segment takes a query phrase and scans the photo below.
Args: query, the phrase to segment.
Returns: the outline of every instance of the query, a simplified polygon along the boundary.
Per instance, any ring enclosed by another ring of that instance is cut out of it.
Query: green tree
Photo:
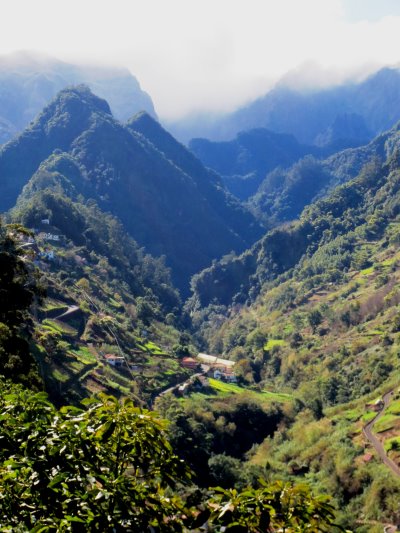
[[[315,333],[316,329],[322,322],[323,318],[321,312],[317,309],[312,309],[309,314],[308,317],[308,321],[312,329],[313,333]]]
[[[280,531],[303,531],[326,532],[341,531],[340,527],[334,524],[334,516],[333,509],[324,498],[314,498],[307,487],[302,486],[294,487],[288,484],[278,482],[269,486],[265,485],[259,489],[239,492],[234,489],[227,490],[217,489],[208,503],[211,523],[211,531],[221,531],[220,526],[225,527],[227,531],[238,533],[256,533]]]
[[[2,440],[0,482],[2,497],[0,503],[2,522],[13,528],[23,527],[37,531],[145,531],[151,524],[156,530],[179,531],[182,527],[183,505],[178,497],[167,497],[166,490],[174,487],[177,481],[187,482],[189,478],[185,465],[174,454],[163,434],[165,426],[153,413],[136,408],[129,399],[120,403],[114,398],[104,395],[86,402],[86,410],[68,406],[57,411],[42,393],[34,395],[25,391],[19,391],[2,398],[0,411]]]
[[[21,257],[21,252],[10,232],[13,228],[2,226],[0,221],[0,374],[15,381],[28,382],[32,386],[37,386],[39,382],[36,365],[30,353],[29,345],[30,333],[30,324],[29,309],[35,296],[39,294],[32,271],[30,271]]]
[[[333,509],[325,500],[313,498],[306,488],[280,484],[242,491],[215,489],[193,508],[180,497],[177,490],[190,482],[190,473],[183,462],[174,453],[165,436],[165,423],[157,418],[155,413],[135,407],[129,398],[121,402],[104,394],[85,402],[85,408],[65,407],[58,410],[50,403],[44,393],[32,393],[17,385],[12,386],[0,381],[0,430],[2,445],[0,449],[0,510],[2,531],[63,532],[149,531],[156,532],[195,532],[208,521],[209,531],[221,531],[221,527],[234,531],[253,532],[285,530],[302,531],[333,531]]]

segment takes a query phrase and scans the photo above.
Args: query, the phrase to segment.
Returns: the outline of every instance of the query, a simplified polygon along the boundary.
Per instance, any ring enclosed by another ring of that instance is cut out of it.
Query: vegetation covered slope
[[[298,218],[305,206],[326,195],[337,186],[344,183],[357,176],[364,166],[375,159],[385,161],[393,153],[393,147],[398,141],[398,125],[382,134],[365,146],[340,151],[327,158],[318,160],[314,157],[306,156],[287,169],[278,168],[269,173],[262,182],[256,194],[249,200],[249,204],[256,215],[269,227]]]
[[[204,494],[190,481],[190,472],[183,461],[177,457],[166,439],[165,424],[152,413],[138,408],[129,400],[120,403],[114,398],[103,395],[86,402],[84,408],[68,407],[57,410],[43,394],[35,394],[1,382],[0,423],[3,440],[0,455],[0,476],[2,528],[17,531],[84,531],[93,532],[113,530],[120,531],[201,532],[205,528],[217,532],[226,528],[241,532],[257,533],[262,531],[297,530],[335,531],[333,509],[325,499],[312,497],[307,488],[278,483],[244,491],[211,489]]]
[[[237,200],[229,199],[220,187],[219,180],[212,174],[200,169],[203,174],[195,178],[179,166],[179,161],[173,161],[143,135],[135,132],[132,128],[123,126],[112,117],[107,103],[93,95],[85,86],[63,90],[28,129],[0,150],[1,199],[0,210],[6,210],[13,206],[22,188],[42,164],[57,150],[68,153],[74,160],[74,165],[66,165],[60,170],[86,198],[94,198],[102,209],[110,211],[119,218],[126,229],[142,246],[155,255],[166,255],[168,265],[172,267],[173,277],[179,288],[187,290],[188,280],[193,273],[206,266],[212,259],[232,250],[242,250],[262,234],[253,217],[241,208]],[[198,161],[192,168],[194,176],[200,165]]]
[[[213,169],[222,176],[226,185],[231,192],[241,199],[246,199],[256,193],[259,186],[267,173],[278,167],[286,168],[302,157],[307,154],[318,154],[319,150],[315,147],[300,145],[292,135],[278,134],[263,128],[240,132],[233,141],[215,142],[202,138],[195,138],[190,141],[189,148],[200,158],[204,165]]]
[[[28,309],[32,301],[36,284],[28,285],[38,267],[51,286],[53,299],[58,269],[45,266],[40,246],[41,232],[35,231],[36,238],[20,225],[2,227],[0,243],[1,275],[0,279],[1,313],[0,360],[2,373],[7,373],[10,382],[0,379],[0,430],[2,442],[0,455],[1,529],[17,531],[105,531],[111,528],[117,531],[201,531],[206,523],[209,530],[219,531],[231,526],[240,531],[255,532],[285,528],[317,528],[327,530],[335,527],[333,507],[323,498],[314,498],[307,488],[278,483],[269,485],[261,482],[259,486],[245,491],[213,489],[202,491],[191,481],[188,467],[174,452],[166,438],[165,424],[155,414],[134,405],[132,399],[125,398],[121,403],[114,397],[98,394],[85,401],[83,408],[65,405],[66,396],[59,399],[63,406],[59,411],[43,392],[36,393],[13,383],[35,376],[21,373],[14,347],[21,346],[21,339],[32,350],[42,370],[47,357],[54,357],[53,365],[59,363],[65,350],[80,353],[74,364],[93,356],[94,343],[88,344],[86,351],[53,338],[53,350],[49,338],[51,324],[67,332],[70,343],[74,336],[72,324],[64,318],[76,313],[77,309],[64,311],[55,303],[47,311],[62,312],[52,320],[43,320],[39,331],[40,314],[45,310],[37,302],[33,310],[36,331],[29,327]],[[75,251],[65,239],[54,239],[57,229],[47,218],[41,221],[48,231],[42,238],[59,243],[58,252]],[[81,297],[91,291],[88,280],[81,278],[77,284]],[[26,372],[34,366],[34,359],[28,349],[22,362]],[[79,205],[83,220],[93,224],[88,213],[95,207]],[[101,302],[99,286],[88,303]],[[70,284],[73,276],[71,272],[59,277]],[[114,294],[114,301],[122,308],[124,299]],[[29,212],[29,201],[38,200],[38,196],[27,200],[24,206],[25,212]],[[42,201],[46,201],[53,192],[47,188]],[[81,303],[80,314],[88,314],[88,308]],[[48,215],[55,219],[59,209],[54,209]],[[47,261],[54,250],[46,248]],[[55,205],[58,190],[49,205]],[[92,238],[98,228],[95,224],[92,228]],[[96,211],[97,218],[102,219],[101,212]],[[95,274],[91,281],[100,282]],[[90,263],[85,257],[79,263]],[[132,396],[128,389],[123,396]],[[108,268],[102,264],[103,274]]]
[[[207,198],[212,208],[225,223],[239,235],[244,235],[248,243],[260,234],[260,228],[243,205],[230,195],[223,181],[217,173],[210,169],[189,150],[165,130],[159,123],[146,113],[140,113],[127,122],[127,127],[135,132],[140,133],[162,152],[167,159],[173,162],[195,181],[197,187],[203,196]]]
[[[60,403],[75,402],[97,391],[112,393],[116,396],[133,394],[143,402],[151,404],[153,395],[186,376],[188,372],[181,368],[174,350],[189,342],[181,340],[180,332],[185,331],[185,319],[182,314],[179,293],[172,285],[170,274],[162,259],[156,259],[143,252],[112,215],[103,213],[93,200],[84,203],[83,197],[77,197],[72,183],[56,172],[50,172],[48,166],[39,170],[31,180],[21,196],[17,206],[9,216],[13,220],[21,221],[33,231],[33,235],[18,235],[21,250],[31,268],[36,267],[47,296],[34,307],[33,348],[44,381],[53,401]],[[62,154],[53,156],[54,169],[74,164],[70,157]],[[117,358],[118,368],[112,365],[106,356]]]
[[[399,479],[388,469],[362,432],[367,421],[374,417],[374,402],[391,389],[396,395],[399,387],[400,304],[400,165],[396,131],[386,145],[388,158],[365,166],[357,178],[335,189],[330,195],[307,208],[298,221],[270,232],[252,251],[238,258],[226,258],[193,281],[200,288],[192,309],[192,319],[209,353],[217,353],[235,360],[239,382],[261,391],[265,389],[292,395],[298,413],[284,421],[279,430],[249,454],[250,465],[266,467],[272,480],[275,476],[307,481],[317,490],[334,494],[341,511],[342,525],[361,532],[380,531],[384,524],[398,524]],[[400,436],[398,395],[374,429],[388,454],[399,464],[398,444]],[[222,300],[232,281],[239,289],[232,299]],[[213,293],[208,308],[201,308],[201,295]],[[247,271],[249,278],[241,277]]]
[[[332,157],[333,164],[337,165],[336,176],[346,176],[361,166],[361,161],[367,161],[357,178],[335,189],[326,197],[314,203],[304,210],[298,221],[279,226],[272,230],[249,250],[240,256],[227,256],[192,279],[194,294],[192,301],[194,305],[207,306],[212,302],[226,305],[233,302],[242,303],[249,297],[254,298],[264,283],[273,279],[296,266],[302,257],[316,251],[319,247],[356,230],[362,232],[362,228],[368,227],[368,221],[377,219],[386,225],[396,214],[397,190],[398,154],[399,132],[397,128],[379,137],[370,145],[355,152],[343,153]]]

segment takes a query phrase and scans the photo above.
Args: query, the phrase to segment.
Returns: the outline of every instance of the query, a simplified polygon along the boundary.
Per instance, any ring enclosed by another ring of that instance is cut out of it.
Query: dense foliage
[[[32,326],[29,314],[29,309],[35,297],[39,297],[40,292],[37,286],[34,273],[20,257],[21,253],[15,241],[10,234],[13,229],[3,226],[0,221],[0,374],[26,384],[30,383],[33,387],[37,387],[40,381],[35,363],[30,353],[29,343],[32,331]]]
[[[372,158],[355,179],[335,189],[331,194],[308,207],[297,221],[272,231],[251,251],[239,257],[226,257],[193,279],[195,298],[191,301],[192,317],[209,353],[219,353],[236,361],[236,371],[242,383],[260,390],[272,390],[294,395],[298,414],[288,420],[250,456],[249,466],[268,466],[270,478],[305,479],[318,491],[326,491],[335,495],[342,524],[360,531],[379,531],[384,523],[398,523],[399,482],[380,461],[362,433],[363,426],[375,415],[368,405],[389,390],[398,391],[399,351],[399,283],[400,279],[399,224],[400,203],[399,134],[396,128],[370,145],[372,149],[380,142],[384,160]],[[387,453],[399,463],[399,404],[396,400],[376,429]],[[234,283],[237,292],[226,295]]]
[[[248,298],[253,299],[259,292],[263,284],[274,279],[296,266],[302,257],[311,256],[318,248],[341,235],[346,235],[358,228],[358,236],[363,234],[362,225],[369,226],[370,216],[383,224],[390,222],[390,217],[396,216],[398,156],[399,142],[399,132],[396,128],[382,135],[366,147],[333,156],[330,164],[337,179],[347,181],[354,172],[358,173],[356,178],[332,190],[330,194],[305,208],[298,220],[280,226],[270,231],[249,250],[238,256],[226,256],[192,278],[193,299],[191,305],[205,307],[212,304],[244,303]],[[315,180],[309,180],[309,173],[321,177],[324,173],[319,163],[312,160],[303,160],[290,171],[295,179],[289,180],[273,201],[275,206],[282,202],[279,211],[282,215],[286,209],[292,209],[298,199],[309,193],[308,186],[315,187]],[[373,239],[375,230],[371,228],[371,232],[365,234],[367,239]],[[303,178],[310,183],[304,187]],[[386,205],[389,211],[383,216]]]
[[[242,467],[242,462],[253,445],[259,444],[268,436],[272,436],[285,416],[280,406],[274,404],[266,406],[243,393],[234,398],[230,397],[225,399],[212,396],[192,399],[188,397],[183,404],[170,396],[160,398],[155,406],[169,422],[169,439],[176,453],[187,461],[194,473],[196,482],[200,485],[206,487],[217,484],[227,488],[243,486],[254,483],[256,486],[258,477],[265,475],[265,471],[254,469],[247,470]]]
[[[283,484],[243,492],[215,490],[195,508],[191,508],[189,500],[185,501],[185,486],[190,482],[189,473],[182,461],[175,456],[165,437],[163,423],[152,413],[138,409],[128,399],[121,403],[108,396],[103,396],[87,401],[84,409],[65,407],[57,411],[42,393],[36,395],[3,383],[0,404],[0,426],[2,445],[0,453],[0,487],[2,495],[0,502],[2,530],[43,532],[48,531],[195,531],[208,520],[212,531],[222,531],[223,526],[233,531],[276,531],[283,527],[290,531],[301,531],[307,528],[317,531],[332,531],[334,516],[332,507],[323,500],[313,498],[307,489]]]

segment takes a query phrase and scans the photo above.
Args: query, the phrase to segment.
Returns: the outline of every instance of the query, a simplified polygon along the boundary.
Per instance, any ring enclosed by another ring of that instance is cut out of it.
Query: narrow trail
[[[161,397],[177,389],[187,383],[189,383],[195,379],[196,377],[205,376],[209,369],[207,366],[207,369],[203,369],[202,372],[198,372],[194,374],[182,381],[177,383],[158,393],[152,398],[151,403],[151,407],[153,407],[156,400]]]
[[[381,410],[369,423],[364,426],[363,431],[365,436],[375,449],[377,453],[382,461],[396,476],[400,477],[400,469],[398,465],[388,457],[381,442],[377,437],[372,431],[375,424],[384,414],[394,394],[394,389],[385,394],[382,398],[384,404]]]
[[[154,403],[156,399],[168,393],[173,391],[179,387],[184,385],[184,384],[188,383],[198,377],[205,375],[205,372],[200,372],[195,374],[194,374],[187,378],[183,381],[176,384],[158,393],[154,398],[153,403]]]

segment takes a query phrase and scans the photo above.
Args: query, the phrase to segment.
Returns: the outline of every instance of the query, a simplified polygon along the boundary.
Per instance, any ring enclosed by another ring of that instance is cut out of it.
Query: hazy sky
[[[159,115],[166,120],[199,110],[227,110],[263,93],[288,70],[293,72],[285,79],[305,84],[334,82],[355,73],[359,75],[369,71],[376,65],[400,63],[400,0],[0,0],[0,54],[23,49],[41,51],[69,61],[94,61],[128,67],[152,97]]]

